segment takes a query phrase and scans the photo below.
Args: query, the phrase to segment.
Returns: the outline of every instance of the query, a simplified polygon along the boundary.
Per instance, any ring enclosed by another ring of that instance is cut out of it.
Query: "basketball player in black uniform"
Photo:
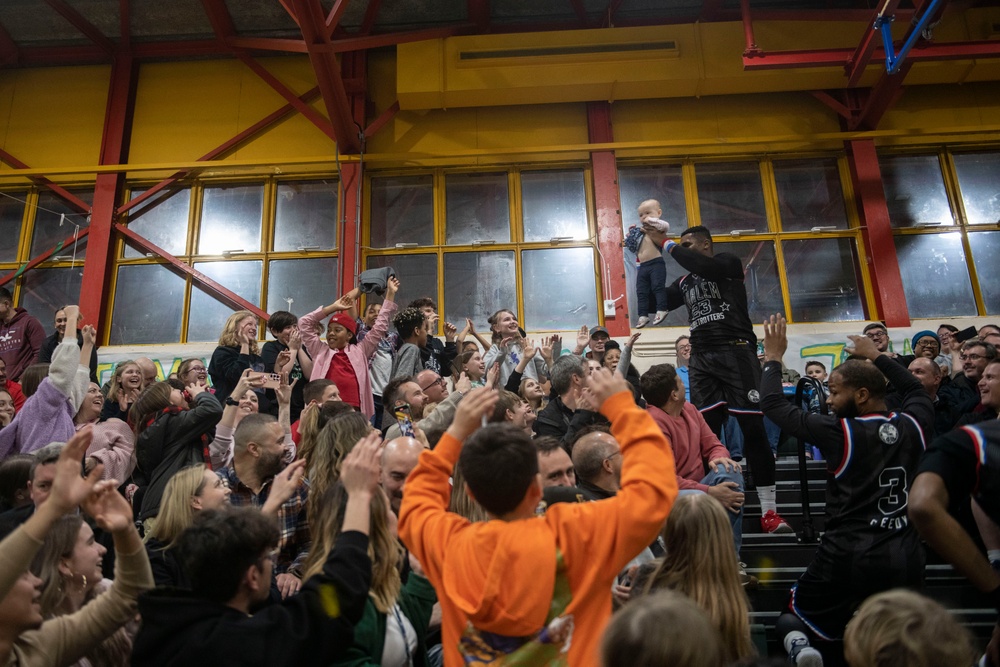
[[[843,661],[841,640],[847,623],[863,600],[873,594],[896,587],[921,587],[925,560],[919,536],[907,518],[907,497],[925,446],[925,434],[933,431],[934,409],[930,397],[912,374],[863,336],[849,336],[855,346],[852,352],[871,361],[848,360],[830,373],[828,403],[834,414],[828,416],[809,413],[785,400],[781,386],[781,360],[787,347],[785,318],[773,315],[765,325],[765,362],[762,379],[762,406],[765,414],[788,434],[819,447],[827,464],[826,527],[814,559],[792,589],[788,611],[779,618],[777,630],[795,665],[823,665],[808,638],[816,639],[830,665]],[[902,411],[888,413],[885,403],[887,379],[902,396]]]
[[[745,438],[745,454],[754,477],[762,512],[761,524],[765,532],[791,532],[791,528],[776,512],[775,485],[775,462],[767,437],[759,404],[760,364],[756,356],[757,341],[749,315],[743,267],[739,257],[729,253],[714,254],[711,232],[703,226],[689,227],[682,232],[679,244],[666,239],[666,235],[651,226],[643,225],[645,234],[689,272],[667,287],[667,306],[670,311],[686,305],[690,322],[692,351],[689,366],[691,401],[702,413],[710,428],[719,437],[730,413],[736,417]]]
[[[1000,419],[961,427],[935,439],[921,461],[910,497],[909,515],[923,539],[943,558],[969,579],[976,588],[987,595],[990,604],[1000,612],[1000,574],[992,567],[966,531],[953,516],[971,497],[985,516],[995,524],[1000,524]],[[987,651],[992,665],[1000,667],[1000,623],[997,624]]]

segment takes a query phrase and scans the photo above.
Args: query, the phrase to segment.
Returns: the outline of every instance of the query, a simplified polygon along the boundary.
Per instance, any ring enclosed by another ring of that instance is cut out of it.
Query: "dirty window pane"
[[[515,282],[515,259],[513,250],[504,252],[454,253],[445,254],[444,260],[445,292],[445,318],[461,330],[467,317],[472,319],[478,332],[489,332],[487,318],[501,308],[517,311],[517,298]]]
[[[547,241],[555,237],[585,239],[589,237],[584,179],[584,172],[580,170],[566,171],[529,171],[521,173],[522,206],[524,242]]]
[[[909,314],[911,318],[928,318],[977,314],[971,283],[960,233],[951,232],[940,234],[901,235],[894,238]]]
[[[415,299],[423,297],[429,297],[437,303],[438,299],[438,267],[437,256],[432,254],[408,254],[391,256],[375,256],[367,258],[367,269],[382,268],[389,266],[393,267],[401,283],[401,288],[394,299],[402,309]],[[368,302],[381,302],[382,298],[369,295]],[[438,304],[439,310],[442,304]]]
[[[592,326],[598,323],[599,317],[593,248],[571,248],[528,250],[522,252],[522,280],[525,311],[520,322],[526,331],[564,330],[574,330],[585,324]]]
[[[129,212],[129,228],[175,256],[186,254],[190,199],[190,189],[186,189],[158,193]],[[125,243],[124,258],[135,258],[144,256],[144,254]],[[132,198],[142,195],[145,189],[132,190]]]
[[[20,305],[41,322],[48,334],[53,331],[55,311],[67,305],[79,303],[83,266],[79,265],[74,268],[60,268],[34,269],[24,273],[20,298]],[[97,318],[91,317],[85,321],[93,323]]]
[[[89,227],[88,213],[82,213],[52,191],[39,192],[30,253],[31,257],[38,255],[59,243],[73,236],[77,225],[81,230]],[[54,253],[53,258],[69,261],[74,253],[74,241],[71,239],[63,248]],[[93,203],[93,189],[80,189],[69,191],[87,203]],[[88,238],[85,237],[76,243],[76,259],[83,259]],[[65,220],[61,215],[65,213]]]
[[[881,156],[879,160],[885,196],[891,224],[895,228],[944,225],[953,225],[954,221],[945,189],[939,161],[936,155],[918,156]]]
[[[954,160],[967,217],[969,224],[993,224],[1000,223],[1000,153],[954,154]]]
[[[833,158],[802,160],[778,160],[773,163],[781,221],[782,231],[809,231],[815,227],[832,227],[838,229],[847,229],[848,223],[837,160]]]
[[[628,229],[639,224],[637,211],[640,204],[647,199],[655,199],[661,204],[661,218],[670,223],[673,238],[688,226],[682,170],[679,165],[659,166],[626,167],[619,170],[619,183],[623,230],[623,234],[627,234]],[[636,254],[623,247],[627,302],[632,326],[636,326],[639,316],[635,287],[637,282]],[[678,309],[668,314],[661,326],[686,326],[688,322],[685,309]],[[687,272],[675,262],[667,262],[666,285]],[[618,298],[618,293],[609,298]]]
[[[451,245],[470,244],[476,241],[494,241],[498,243],[505,243],[511,241],[507,173],[450,174],[446,175],[446,244]]]
[[[194,268],[239,296],[256,305],[260,303],[262,261],[242,261],[226,260],[224,261],[195,263]],[[234,311],[233,306],[223,303],[203,289],[197,283],[193,283],[191,298],[187,338],[189,342],[218,340],[226,320]]]
[[[979,283],[988,316],[1000,314],[1000,272],[995,270],[997,259],[1000,254],[1000,232],[978,232],[969,234],[969,240],[976,266]]]
[[[707,227],[715,235],[727,234],[735,230],[759,232],[767,232],[768,228],[759,165],[755,162],[737,162],[733,163],[704,163],[696,165],[695,170],[699,201],[701,224]]]
[[[337,258],[302,258],[304,259],[276,260],[269,263],[268,281],[267,312],[272,313],[279,310],[289,311],[300,317],[319,307],[333,302],[339,297],[336,293],[338,262]]]
[[[6,196],[0,195],[0,227],[3,231],[0,235],[0,262],[16,262],[25,205],[24,201],[28,193],[21,191],[14,192],[5,192]]]
[[[433,178],[430,174],[425,176],[381,177],[371,179],[370,246],[374,248],[392,247],[400,243],[414,243],[421,246],[432,245],[434,241],[434,198]]]
[[[338,183],[334,180],[305,182],[283,182],[278,184],[277,195],[274,246],[274,251],[317,250],[332,250],[337,246]]]
[[[161,265],[155,264],[119,266],[109,344],[114,345],[177,343],[180,339],[184,295],[186,287],[185,279]],[[155,306],[151,308],[151,302],[155,298]]]
[[[769,241],[750,241],[719,243],[715,247],[716,254],[726,252],[737,255],[744,267],[749,314],[752,322],[762,322],[766,316],[784,311],[784,306],[776,261],[774,243]]]
[[[804,239],[783,241],[783,251],[788,280],[793,322],[832,322],[865,319],[860,292],[859,266],[853,239],[843,238],[828,239]]]
[[[261,248],[261,233],[263,202],[263,184],[210,187],[204,190],[198,254],[206,255],[218,255],[228,250],[241,250],[245,252],[258,252]]]

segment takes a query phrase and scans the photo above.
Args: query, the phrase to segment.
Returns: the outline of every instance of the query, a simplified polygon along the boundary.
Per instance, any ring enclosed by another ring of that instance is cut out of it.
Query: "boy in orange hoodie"
[[[612,422],[612,432],[622,447],[621,487],[616,497],[596,502],[551,505],[543,516],[535,516],[542,490],[535,447],[529,437],[515,428],[497,424],[479,428],[484,414],[489,416],[497,400],[497,392],[484,388],[471,391],[459,405],[453,422],[434,450],[424,452],[408,480],[399,518],[399,533],[437,591],[441,609],[445,666],[503,664],[597,666],[599,641],[611,613],[611,588],[619,571],[657,536],[678,493],[671,447],[647,413],[635,405],[628,382],[602,369],[588,378],[587,398]],[[449,478],[458,461],[469,492],[488,512],[490,521],[475,524],[447,510],[451,493]]]

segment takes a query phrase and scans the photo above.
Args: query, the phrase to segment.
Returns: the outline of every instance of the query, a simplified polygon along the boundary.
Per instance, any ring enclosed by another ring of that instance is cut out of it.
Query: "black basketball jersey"
[[[934,441],[920,465],[919,472],[933,472],[943,479],[949,494],[950,505],[955,506],[966,502],[971,494],[994,522],[1000,523],[1000,419],[987,422],[960,427]]]
[[[742,339],[756,346],[756,338],[749,315],[743,268],[739,258],[729,253],[720,253],[712,257],[706,257],[681,246],[673,246],[670,253],[675,260],[691,273],[681,277],[668,287],[668,308],[673,309],[680,299],[687,308],[690,322],[692,350],[707,349],[716,344]]]
[[[843,436],[843,453],[835,469],[830,470],[827,486],[827,518],[825,540],[847,539],[856,543],[854,550],[867,550],[904,537],[913,532],[907,516],[908,493],[926,445],[923,430],[910,414],[898,412],[840,419]]]

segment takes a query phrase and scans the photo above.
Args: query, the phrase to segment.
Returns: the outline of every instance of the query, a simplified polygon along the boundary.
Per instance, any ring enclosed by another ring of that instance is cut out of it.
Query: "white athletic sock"
[[[1000,549],[990,549],[987,553],[989,562],[993,562],[996,561],[1000,561]]]
[[[760,486],[757,487],[757,492],[761,508],[762,514],[770,510],[776,510],[776,487],[773,485],[768,487]]]
[[[796,630],[797,631],[792,631],[785,635],[783,642],[783,646],[787,654],[792,651],[793,645],[809,645],[809,640],[805,634]]]

